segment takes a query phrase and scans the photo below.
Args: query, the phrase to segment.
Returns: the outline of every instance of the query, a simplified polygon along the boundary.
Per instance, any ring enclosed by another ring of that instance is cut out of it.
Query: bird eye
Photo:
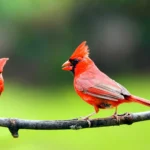
[[[74,66],[80,61],[77,59],[69,59],[70,63]]]

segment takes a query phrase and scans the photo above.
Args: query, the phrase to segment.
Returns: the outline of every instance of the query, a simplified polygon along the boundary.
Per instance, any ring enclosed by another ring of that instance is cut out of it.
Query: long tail
[[[139,103],[150,107],[150,100],[145,100],[147,99],[141,98],[133,95],[132,94],[129,98],[130,101]]]

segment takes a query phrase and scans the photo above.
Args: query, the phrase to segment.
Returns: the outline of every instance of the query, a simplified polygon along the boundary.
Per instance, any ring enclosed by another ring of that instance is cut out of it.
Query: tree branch
[[[23,129],[42,130],[58,130],[73,129],[78,130],[76,129],[92,128],[99,127],[116,126],[125,124],[130,125],[133,123],[143,121],[150,120],[150,111],[146,111],[148,112],[130,113],[132,114],[127,113],[122,115],[118,115],[117,119],[114,117],[102,118],[87,120],[80,120],[76,119],[66,120],[57,120],[49,121],[35,120],[31,120],[7,118],[0,118],[0,126],[3,127],[7,127],[11,133],[13,137],[17,138],[19,136],[18,133],[19,129]]]

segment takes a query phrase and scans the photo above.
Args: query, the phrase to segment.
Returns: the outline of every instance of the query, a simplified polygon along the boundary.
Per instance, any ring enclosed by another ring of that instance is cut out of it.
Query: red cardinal
[[[2,75],[3,71],[3,69],[8,59],[9,61],[9,58],[8,58],[1,58],[0,61],[0,94],[3,92],[4,88],[4,80]]]
[[[115,108],[115,111],[114,116],[118,115],[117,114],[117,108],[120,104],[124,103],[135,102],[148,106],[150,106],[150,101],[144,99],[130,94],[128,90],[124,87],[115,81],[108,77],[108,76],[98,69],[94,62],[89,58],[89,49],[87,45],[86,46],[86,41],[84,41],[77,47],[75,51],[71,56],[68,61],[67,61],[62,65],[63,69],[69,71],[73,72],[74,76],[74,86],[75,90],[80,97],[86,102],[93,106],[95,110],[95,112],[85,117],[84,119],[88,119],[91,116],[96,113],[98,113],[99,109]]]

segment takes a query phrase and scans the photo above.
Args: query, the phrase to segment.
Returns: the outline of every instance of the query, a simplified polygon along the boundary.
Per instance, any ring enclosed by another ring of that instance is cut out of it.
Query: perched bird
[[[4,81],[2,73],[3,73],[3,69],[7,61],[8,60],[10,59],[8,58],[1,58],[0,61],[0,96],[4,89]]]
[[[148,106],[150,106],[150,101],[130,94],[130,92],[124,87],[120,84],[113,80],[101,71],[98,68],[95,64],[89,57],[89,49],[87,45],[86,46],[86,41],[84,41],[76,48],[74,52],[71,56],[68,61],[67,61],[62,65],[62,69],[67,71],[71,71],[74,75],[74,86],[75,90],[80,97],[86,102],[93,106],[95,110],[96,111],[92,113],[85,117],[83,119],[87,119],[94,114],[99,112],[99,109],[115,108],[115,111],[114,116],[117,116],[117,108],[120,104],[125,103],[135,102]]]

